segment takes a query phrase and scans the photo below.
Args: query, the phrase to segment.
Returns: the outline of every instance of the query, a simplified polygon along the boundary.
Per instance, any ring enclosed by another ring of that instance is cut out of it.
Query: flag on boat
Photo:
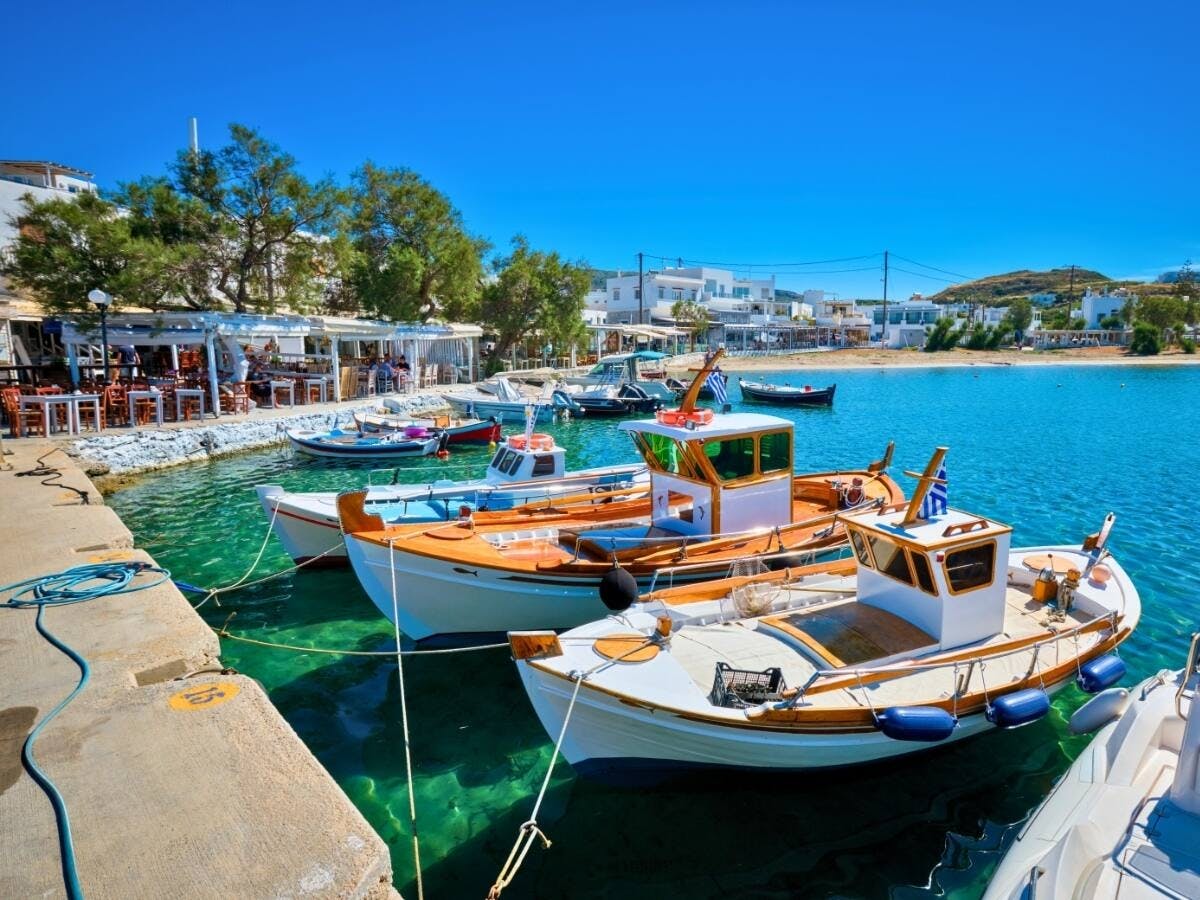
[[[927,520],[938,515],[945,514],[948,508],[948,489],[946,469],[943,465],[938,471],[936,477],[939,481],[932,484],[926,494],[921,506],[920,517]]]
[[[726,384],[719,367],[713,369],[706,378],[705,386],[712,390],[714,397],[718,404],[724,405],[727,401]]]

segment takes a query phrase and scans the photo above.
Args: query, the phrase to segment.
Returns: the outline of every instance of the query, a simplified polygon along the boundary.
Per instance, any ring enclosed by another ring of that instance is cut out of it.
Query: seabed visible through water
[[[808,776],[694,775],[652,788],[620,788],[579,781],[561,761],[539,818],[554,847],[533,850],[506,897],[892,897],[979,896],[1009,834],[1088,742],[1066,735],[1065,720],[1083,699],[1073,686],[1056,697],[1051,716],[1017,731],[997,733],[876,766]],[[865,465],[896,440],[894,472],[920,468],[935,445],[947,445],[950,503],[1015,525],[1014,546],[1080,541],[1112,510],[1118,517],[1110,547],[1136,582],[1145,610],[1140,628],[1120,650],[1130,669],[1125,685],[1183,663],[1189,634],[1200,627],[1200,565],[1191,476],[1200,468],[1200,368],[1196,367],[976,367],[944,369],[764,373],[766,380],[839,385],[833,410],[753,408],[795,420],[797,469],[808,471]],[[534,716],[505,649],[405,660],[425,886],[431,897],[485,896],[530,808],[550,757],[551,743]],[[394,659],[284,652],[225,640],[221,659],[264,684],[277,707],[392,848],[397,889],[415,897]],[[108,498],[143,547],[182,581],[213,588],[241,578],[261,546],[267,522],[252,489],[259,483],[280,483],[291,491],[361,487],[369,470],[274,449],[147,475]],[[214,625],[254,639],[318,647],[379,651],[393,646],[393,633],[347,570],[292,573],[207,604],[201,614]],[[637,460],[631,444],[613,420],[579,421],[550,427],[573,468]],[[404,461],[400,481],[475,477],[487,463],[482,449],[456,452],[449,461]],[[286,569],[292,563],[272,538],[256,575]]]

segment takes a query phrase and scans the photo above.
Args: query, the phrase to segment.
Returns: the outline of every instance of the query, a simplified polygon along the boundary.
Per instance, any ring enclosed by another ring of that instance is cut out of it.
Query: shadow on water
[[[1073,687],[1056,697],[1050,718],[1013,732],[996,733],[879,766],[829,773],[764,776],[710,774],[640,789],[620,789],[577,779],[561,761],[540,817],[555,845],[535,848],[506,897],[909,897],[939,895],[978,897],[1005,841],[1087,742],[1066,736],[1065,719],[1083,700]],[[921,468],[933,446],[947,444],[951,503],[1014,523],[1014,545],[1073,542],[1096,528],[1107,511],[1118,513],[1112,548],[1139,588],[1145,612],[1139,629],[1121,649],[1132,683],[1164,667],[1181,666],[1188,636],[1200,623],[1200,577],[1192,550],[1196,533],[1186,474],[1200,468],[1200,421],[1190,414],[1200,393],[1200,370],[1189,368],[975,367],[955,369],[805,372],[810,384],[839,383],[833,412],[733,404],[735,410],[778,414],[794,421],[799,471],[834,470],[875,460],[890,439],[898,442],[893,472]],[[482,896],[499,869],[539,787],[552,749],[503,650],[405,660],[423,857],[431,896]],[[282,712],[392,848],[397,887],[414,896],[395,664],[392,660],[283,652],[225,640],[222,659],[263,683]],[[269,451],[155,473],[108,498],[144,546],[182,580],[211,587],[241,578],[261,546],[267,522],[251,488],[257,483],[278,483],[293,491],[359,488],[372,464],[350,468]],[[232,632],[303,646],[390,649],[394,636],[348,570],[291,574],[206,606],[202,614],[217,627],[236,609]],[[628,437],[611,421],[574,421],[549,427],[575,468],[634,460]],[[450,466],[487,460],[484,453],[405,463],[403,481],[463,476]],[[266,573],[287,569],[291,561],[269,540],[259,570]]]

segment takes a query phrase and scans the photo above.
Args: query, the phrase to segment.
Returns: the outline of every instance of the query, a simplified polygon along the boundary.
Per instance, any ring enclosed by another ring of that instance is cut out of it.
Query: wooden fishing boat
[[[1185,668],[1171,672],[1163,670],[1133,689],[1111,688],[1098,694],[1072,716],[1070,727],[1075,734],[1100,729],[1092,742],[1056,784],[1050,795],[1024,824],[996,870],[983,900],[1022,900],[1027,897],[1200,898],[1200,716],[1195,702],[1200,685],[1200,634],[1193,634]]]
[[[398,433],[387,435],[365,436],[335,428],[326,432],[296,429],[289,429],[284,433],[293,448],[308,455],[349,459],[391,459],[412,456],[427,456],[445,448],[446,437],[444,433],[435,433],[422,429],[417,433]]]
[[[1128,576],[1104,548],[1113,518],[1080,546],[1010,549],[1010,526],[950,507],[922,513],[922,503],[944,449],[933,459],[909,505],[840,514],[855,553],[847,572],[795,568],[652,592],[624,611],[559,635],[549,632],[511,634],[510,640],[524,686],[547,733],[558,737],[570,715],[561,751],[578,771],[602,774],[699,766],[800,770],[869,763],[1002,728],[1018,727],[1047,714],[1050,695],[1074,681],[1092,691],[1113,685],[1125,668],[1111,652],[1136,627],[1140,614],[1139,596]]]
[[[360,434],[366,435],[395,433],[415,429],[435,433],[446,432],[449,445],[464,444],[483,444],[498,443],[501,438],[501,427],[495,416],[487,419],[453,419],[447,415],[425,418],[412,418],[401,416],[362,412],[354,412],[353,420]]]
[[[473,511],[503,511],[527,504],[593,492],[603,497],[609,492],[649,487],[645,464],[614,465],[567,471],[565,450],[546,434],[519,435],[507,437],[498,447],[482,478],[455,481],[440,479],[426,483],[373,485],[365,490],[364,510],[381,518],[387,525],[455,520],[464,506]],[[275,534],[293,560],[322,568],[348,564],[339,524],[336,492],[287,492],[281,485],[265,484],[256,487],[259,500]]]
[[[749,381],[745,379],[738,379],[744,401],[768,403],[779,405],[802,406],[832,406],[836,389],[836,383],[823,388],[815,388],[810,385],[796,386]]]
[[[739,558],[770,552],[781,564],[811,559],[846,542],[838,513],[846,508],[895,503],[904,495],[886,472],[891,453],[865,469],[794,475],[792,422],[759,414],[718,415],[696,407],[690,395],[679,410],[660,410],[655,420],[622,422],[650,470],[649,499],[622,499],[611,495],[562,498],[501,513],[478,514],[453,525],[387,527],[379,518],[364,513],[362,493],[339,497],[339,509],[348,555],[361,584],[380,610],[416,640],[435,635],[571,627],[604,613],[596,592],[603,577],[618,563],[645,589],[661,567],[689,562],[679,581],[699,581],[723,576]]]

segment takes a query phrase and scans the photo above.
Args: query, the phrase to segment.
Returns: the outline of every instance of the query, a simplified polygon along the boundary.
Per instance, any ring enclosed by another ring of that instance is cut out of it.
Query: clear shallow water
[[[709,775],[650,789],[617,789],[578,780],[561,761],[539,820],[555,846],[533,850],[506,897],[856,897],[979,896],[1010,828],[1042,798],[1087,740],[1066,736],[1065,719],[1083,700],[1072,687],[1060,694],[1048,719],[1014,732],[997,733],[885,765],[810,776]],[[1014,545],[1075,541],[1098,527],[1106,511],[1118,513],[1111,548],[1134,578],[1145,606],[1141,627],[1120,651],[1132,670],[1127,683],[1182,663],[1188,634],[1200,625],[1200,575],[1193,480],[1200,464],[1200,367],[977,367],[941,370],[808,372],[789,377],[817,385],[839,383],[834,410],[773,410],[796,421],[798,470],[866,464],[896,439],[895,472],[922,468],[933,446],[945,443],[952,503],[1014,524]],[[549,759],[550,743],[536,720],[505,650],[405,660],[426,893],[431,897],[484,896],[527,814]],[[385,659],[287,653],[226,640],[222,660],[261,681],[280,710],[392,848],[397,889],[415,897],[394,662]],[[154,474],[108,498],[145,548],[182,580],[208,587],[241,578],[260,546],[266,524],[252,487],[265,481],[310,490],[360,486],[366,472],[273,450]],[[392,646],[391,629],[347,571],[290,574],[204,607],[206,620],[250,637],[311,646],[375,650]],[[626,436],[610,421],[572,422],[551,428],[574,468],[636,459]],[[486,464],[485,451],[465,451],[448,460],[406,463],[401,480],[426,480],[431,470]],[[291,563],[272,539],[259,571],[281,570]]]

